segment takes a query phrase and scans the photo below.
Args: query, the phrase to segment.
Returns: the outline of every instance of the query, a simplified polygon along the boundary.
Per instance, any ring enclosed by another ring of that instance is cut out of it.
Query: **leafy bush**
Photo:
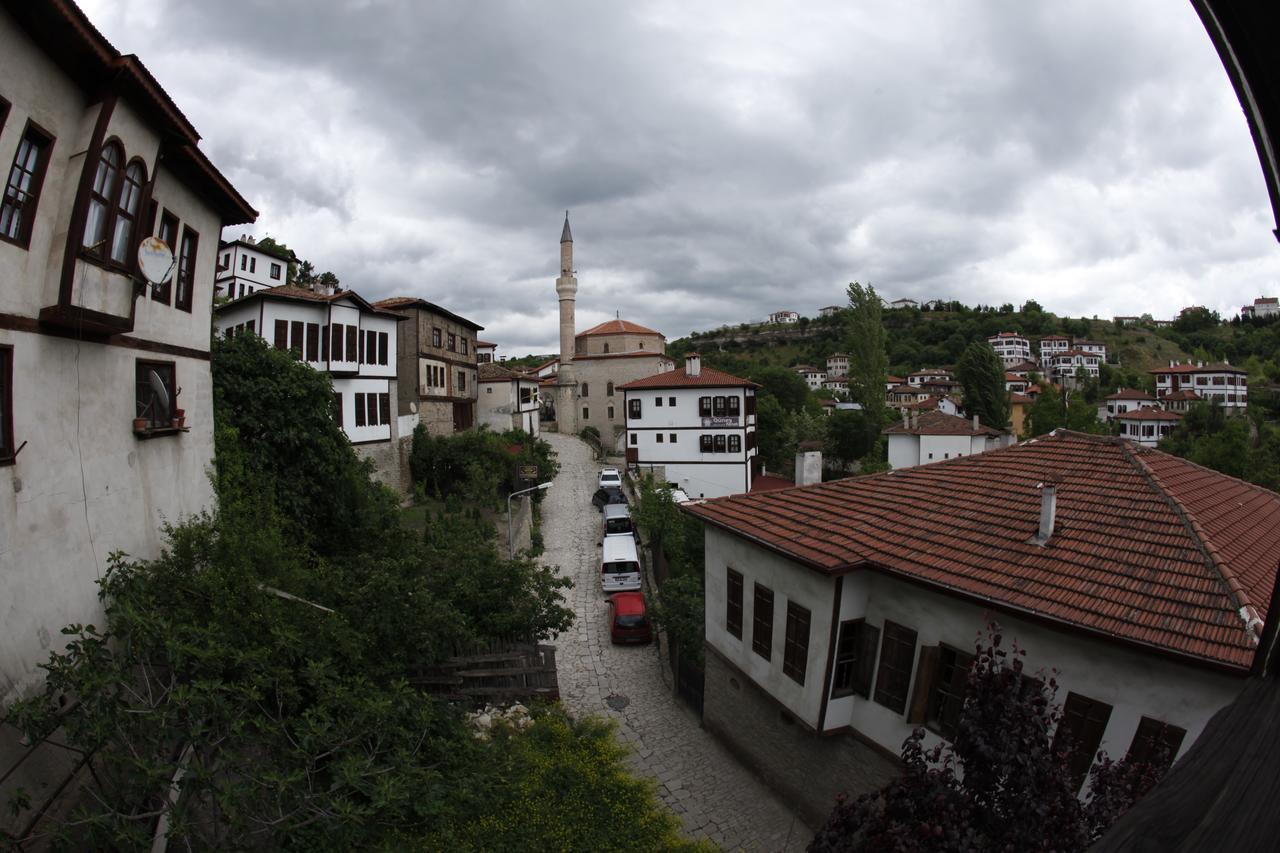
[[[541,483],[553,479],[560,469],[554,452],[548,443],[517,430],[495,433],[483,428],[442,436],[431,436],[420,423],[414,430],[410,454],[410,470],[415,489],[426,495],[446,498],[452,495],[461,495],[480,505],[496,507],[506,495],[522,487],[515,478],[520,465],[536,465]],[[542,492],[534,493],[534,500],[541,500]]]

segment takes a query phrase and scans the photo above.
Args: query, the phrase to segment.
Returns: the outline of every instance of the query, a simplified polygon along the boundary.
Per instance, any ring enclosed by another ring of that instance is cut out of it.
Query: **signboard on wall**
[[[703,427],[735,427],[739,426],[740,417],[736,416],[720,416],[716,417],[705,417],[701,418]]]

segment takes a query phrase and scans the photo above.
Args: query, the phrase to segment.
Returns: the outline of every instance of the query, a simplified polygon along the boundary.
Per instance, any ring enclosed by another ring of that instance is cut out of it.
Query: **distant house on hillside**
[[[1182,419],[1180,414],[1149,406],[1144,406],[1117,414],[1114,419],[1121,424],[1121,436],[1143,446],[1155,448],[1161,439],[1168,436]]]
[[[477,364],[491,363],[497,360],[495,356],[497,344],[477,339],[474,344],[476,353],[476,358]]]
[[[797,323],[799,320],[799,314],[794,311],[785,310],[775,312],[769,315],[767,322],[771,324],[786,324]]]
[[[243,236],[239,239],[219,244],[215,283],[215,290],[231,299],[241,298],[262,288],[279,286],[287,283],[289,264],[298,262],[292,251],[283,251],[267,246],[258,245],[252,237]]]
[[[1154,737],[1179,756],[1195,740],[1212,714],[1235,698],[1245,681],[1275,581],[1280,535],[1280,495],[1123,439],[1061,431],[1001,450],[886,473],[682,506],[705,525],[705,682],[703,726],[753,766],[810,820],[821,821],[838,791],[867,793],[901,771],[895,757],[908,733],[923,726],[926,749],[955,736],[976,635],[994,617],[1006,641],[1026,650],[1026,672],[1053,668],[1066,715],[1058,731],[1075,779],[1082,784],[1099,748],[1118,758],[1147,748]]]
[[[888,437],[888,460],[891,468],[895,470],[978,454],[1004,446],[1010,438],[1006,433],[979,424],[976,416],[970,419],[936,410],[904,415],[902,422],[893,424],[881,431]]]
[[[1027,338],[1016,332],[1001,332],[994,336],[987,338],[987,341],[1001,358],[1006,367],[1021,363],[1031,358],[1031,344]]]
[[[1241,310],[1241,318],[1262,319],[1280,316],[1280,298],[1274,297],[1260,297],[1255,299],[1251,305],[1243,306]]]
[[[819,309],[819,317],[828,317],[837,315],[842,310],[841,306],[826,306]]]
[[[909,308],[918,308],[919,304],[916,300],[905,298],[890,301],[887,305],[890,310]]]
[[[1168,366],[1148,371],[1155,377],[1157,398],[1161,400],[1181,390],[1193,390],[1203,399],[1216,402],[1229,414],[1241,414],[1248,408],[1248,383],[1246,371],[1226,363],[1188,362],[1184,364],[1172,360]]]
[[[1038,346],[1039,361],[1041,365],[1048,365],[1053,356],[1067,351],[1072,348],[1072,339],[1066,336],[1050,335],[1040,339]]]
[[[828,375],[848,375],[850,364],[850,360],[848,355],[844,353],[833,353],[826,358],[826,371]]]
[[[791,368],[805,380],[810,390],[817,390],[822,387],[824,381],[827,377],[827,373],[821,369],[806,365],[799,365]]]
[[[1114,393],[1106,396],[1103,404],[1099,406],[1099,419],[1103,421],[1112,421],[1119,415],[1145,407],[1157,407],[1157,400],[1151,395],[1138,389],[1120,388]]]

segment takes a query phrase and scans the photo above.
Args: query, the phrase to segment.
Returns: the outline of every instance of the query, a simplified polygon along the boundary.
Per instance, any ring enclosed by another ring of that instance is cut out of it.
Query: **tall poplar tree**
[[[964,350],[956,366],[957,379],[962,384],[965,410],[972,415],[978,415],[982,424],[1000,430],[1007,429],[1010,418],[1010,404],[1005,382],[1005,367],[1000,357],[986,341],[974,341]]]
[[[850,307],[845,347],[849,356],[848,386],[851,400],[860,404],[868,422],[877,426],[883,423],[886,407],[886,380],[888,365],[885,331],[882,320],[882,302],[872,286],[853,282],[847,288]]]

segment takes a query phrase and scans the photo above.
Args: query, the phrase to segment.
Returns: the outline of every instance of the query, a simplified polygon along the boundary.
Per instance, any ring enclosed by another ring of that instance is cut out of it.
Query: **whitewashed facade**
[[[1001,332],[996,335],[988,338],[987,341],[1001,358],[1006,367],[1014,365],[1031,359],[1032,352],[1030,340],[1015,332]]]
[[[522,430],[536,438],[539,434],[539,406],[538,381],[535,376],[511,370],[490,362],[479,365],[477,409],[477,421],[498,432],[514,429]]]
[[[896,470],[978,454],[1004,446],[1008,443],[1010,437],[998,431],[978,424],[976,416],[970,420],[936,409],[918,414],[904,413],[902,422],[886,428],[883,433],[888,436],[888,461],[891,468]]]
[[[801,365],[793,368],[794,371],[804,379],[809,389],[815,391],[823,387],[823,383],[827,376],[826,372],[815,367]]]
[[[1209,364],[1202,362],[1181,364],[1173,361],[1166,367],[1149,371],[1155,377],[1156,397],[1161,400],[1181,390],[1192,390],[1203,399],[1218,403],[1229,414],[1243,413],[1248,407],[1248,386],[1247,371],[1225,363]]]
[[[836,375],[847,376],[850,366],[850,360],[848,355],[843,353],[835,353],[828,356],[826,362],[826,373],[829,375]]]
[[[1161,439],[1171,434],[1182,418],[1180,414],[1149,406],[1145,406],[1137,408],[1130,409],[1113,417],[1120,423],[1120,435],[1143,446],[1156,447]]]
[[[218,293],[232,299],[238,299],[261,289],[287,284],[289,264],[297,259],[291,252],[286,255],[275,250],[257,246],[252,238],[242,237],[236,240],[221,243],[218,252],[218,262],[215,282]]]
[[[799,322],[799,314],[794,311],[785,310],[775,312],[769,315],[767,322],[772,323],[792,324]]]

